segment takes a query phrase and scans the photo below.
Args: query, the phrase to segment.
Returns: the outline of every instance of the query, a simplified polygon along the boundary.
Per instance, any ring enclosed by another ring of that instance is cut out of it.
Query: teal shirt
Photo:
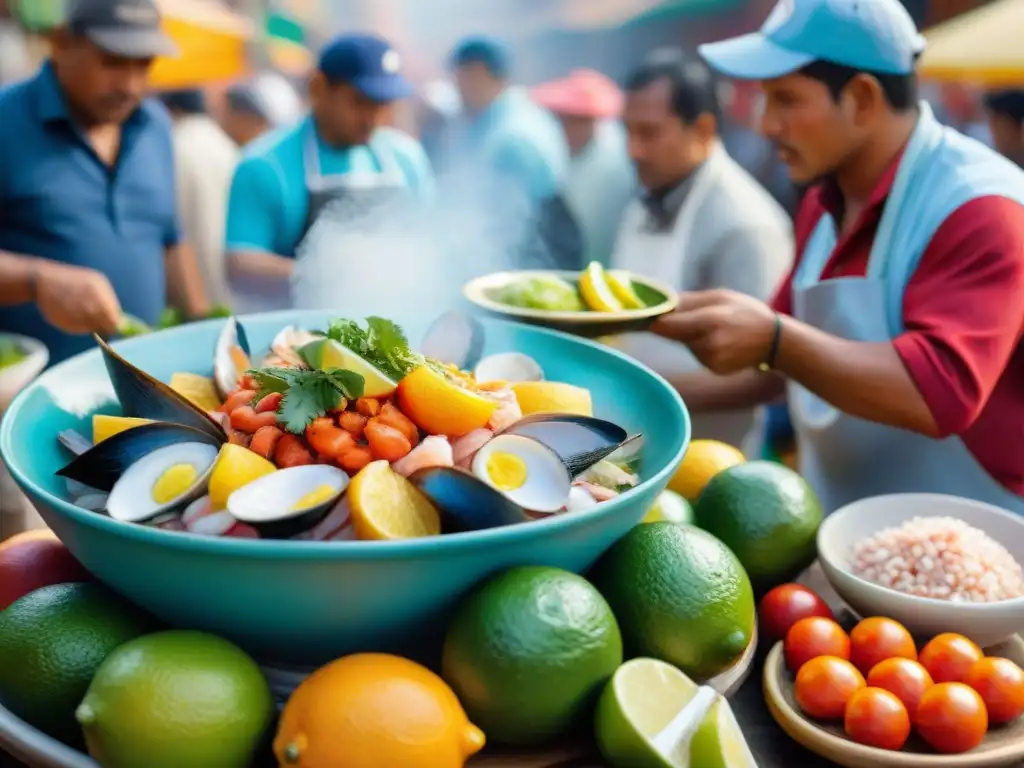
[[[231,251],[261,251],[292,257],[302,237],[308,213],[308,197],[303,148],[312,118],[307,118],[298,124],[269,133],[248,146],[235,172],[230,191],[226,228],[226,250]],[[433,200],[434,178],[427,156],[418,141],[410,136],[394,129],[380,128],[373,137],[374,147],[390,148],[411,191],[423,201]],[[326,176],[356,172],[381,171],[381,165],[377,155],[366,146],[338,149],[328,146],[317,137],[321,173]]]

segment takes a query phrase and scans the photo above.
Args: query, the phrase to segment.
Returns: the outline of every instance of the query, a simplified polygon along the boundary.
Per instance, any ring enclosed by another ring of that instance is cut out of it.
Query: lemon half
[[[584,301],[592,311],[603,312],[618,312],[623,310],[623,304],[616,296],[609,284],[606,273],[602,265],[596,261],[592,261],[581,274],[579,280],[579,289]]]

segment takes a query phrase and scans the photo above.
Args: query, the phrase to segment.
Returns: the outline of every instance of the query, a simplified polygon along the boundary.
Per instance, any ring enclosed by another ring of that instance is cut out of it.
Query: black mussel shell
[[[589,469],[595,464],[609,456],[627,440],[628,435],[625,429],[609,421],[587,416],[568,414],[537,414],[521,419],[504,430],[501,434],[510,434],[530,438],[545,445],[560,457],[573,478]]]
[[[237,343],[238,345],[247,356],[251,357],[251,348],[243,325],[236,318],[232,317],[230,321],[234,323]]]
[[[90,450],[93,446],[93,442],[76,430],[70,429],[62,431],[58,435],[58,442],[70,453],[75,456],[79,456]]]
[[[471,370],[479,361],[483,349],[485,333],[482,325],[475,317],[459,311],[451,311],[441,315],[428,328],[420,348],[421,353],[428,358],[456,366],[463,370]]]
[[[106,367],[124,416],[151,419],[155,421],[184,425],[207,433],[223,442],[226,438],[224,431],[208,414],[166,385],[130,363],[114,350],[97,335],[96,339],[103,354]]]
[[[161,422],[156,422],[128,429],[100,442],[58,471],[57,475],[74,480],[108,493],[126,469],[148,453],[169,445],[187,442],[198,442],[218,446],[224,442],[223,433],[219,439],[201,430],[180,424]]]
[[[437,508],[441,516],[443,534],[474,531],[511,525],[526,522],[530,519],[524,510],[498,491],[469,473],[458,469],[446,467],[429,467],[414,472],[409,479]]]

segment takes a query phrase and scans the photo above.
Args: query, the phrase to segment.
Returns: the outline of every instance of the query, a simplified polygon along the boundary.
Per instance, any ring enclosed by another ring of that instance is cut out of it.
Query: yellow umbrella
[[[920,70],[923,75],[934,79],[971,81],[987,86],[1004,86],[1024,83],[1024,48],[1021,44],[1021,32],[1024,28],[1024,0],[998,0],[991,4],[954,18],[925,32],[928,43],[920,63]]]
[[[248,45],[254,34],[254,27],[246,18],[219,5],[201,0],[159,0],[165,30],[178,46],[179,56],[172,58],[161,58],[156,61],[151,73],[151,85],[156,89],[190,88],[244,76],[248,71]]]

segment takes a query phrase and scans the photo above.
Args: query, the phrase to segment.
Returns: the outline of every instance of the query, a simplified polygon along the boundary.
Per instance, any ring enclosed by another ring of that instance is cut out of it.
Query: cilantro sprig
[[[366,360],[391,379],[397,381],[425,362],[423,356],[412,351],[408,340],[400,326],[393,322],[384,318],[373,316],[367,318],[365,329],[355,321],[347,319],[339,319],[331,322],[327,331],[322,334],[332,339]]]
[[[271,367],[246,371],[258,385],[256,401],[272,393],[283,393],[283,398],[277,411],[278,421],[287,431],[300,435],[312,421],[323,416],[340,405],[342,398],[355,399],[362,396],[364,388],[364,378],[353,371],[334,369],[326,371]]]

